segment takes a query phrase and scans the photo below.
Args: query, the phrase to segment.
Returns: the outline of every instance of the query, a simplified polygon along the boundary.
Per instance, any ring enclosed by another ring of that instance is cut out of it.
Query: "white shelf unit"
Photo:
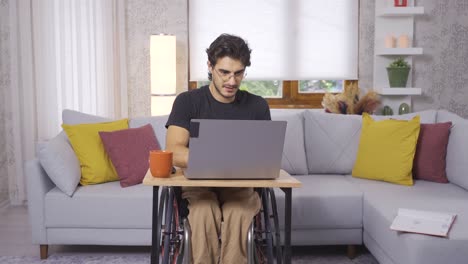
[[[408,0],[408,7],[393,7],[393,0],[378,0],[376,4],[374,51],[373,81],[374,89],[377,93],[381,95],[382,104],[382,108],[386,105],[390,106],[394,113],[398,113],[399,105],[406,102],[412,109],[412,96],[417,96],[422,94],[422,88],[411,88],[413,83],[412,76],[412,68],[408,77],[407,87],[395,88],[390,88],[386,68],[392,61],[398,57],[403,57],[411,66],[413,62],[412,57],[423,54],[423,47],[413,47],[414,43],[414,20],[415,16],[424,14],[424,7],[414,7],[414,0]],[[392,35],[397,39],[402,35],[407,35],[409,38],[410,47],[406,48],[398,48],[398,44],[393,48],[385,48],[385,36]],[[381,109],[377,109],[378,114]]]
[[[379,10],[381,11],[375,12],[380,16],[390,17],[393,16],[410,16],[424,14],[424,7],[406,6],[408,7],[386,7]]]
[[[376,55],[422,55],[423,53],[423,48],[418,48],[414,47],[416,48],[382,48],[376,49]]]
[[[399,88],[394,87],[390,88],[381,88],[376,90],[377,93],[381,95],[421,95],[422,93],[422,89],[420,88]]]

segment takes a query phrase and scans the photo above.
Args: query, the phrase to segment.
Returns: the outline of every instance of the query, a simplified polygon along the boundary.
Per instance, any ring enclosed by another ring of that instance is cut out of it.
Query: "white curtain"
[[[10,43],[11,55],[10,72],[11,82],[9,86],[6,109],[11,118],[6,124],[8,141],[7,155],[11,161],[8,165],[8,170],[10,201],[13,204],[20,204],[26,201],[23,165],[25,161],[34,158],[36,143],[54,137],[61,129],[61,113],[63,109],[73,109],[88,113],[114,118],[127,117],[127,88],[125,54],[125,25],[124,0],[19,0],[10,2]]]
[[[352,0],[235,0],[190,0],[189,7],[190,79],[194,81],[202,81],[207,79],[207,58],[205,50],[216,37],[223,33],[235,34],[247,40],[252,50],[251,60],[252,65],[248,70],[247,80],[295,80],[326,79],[330,80],[357,79],[358,51],[358,1]],[[214,19],[213,14],[220,14],[223,19]]]

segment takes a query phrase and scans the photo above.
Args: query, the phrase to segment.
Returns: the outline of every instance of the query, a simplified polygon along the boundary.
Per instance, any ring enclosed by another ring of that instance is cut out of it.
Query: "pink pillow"
[[[132,128],[110,132],[99,132],[102,141],[105,149],[111,161],[115,168],[120,181],[121,187],[127,187],[141,183],[149,167],[149,150],[159,150],[160,148],[158,141],[150,124],[137,128]]]
[[[450,121],[445,123],[427,124],[421,124],[421,127],[416,150],[413,166],[413,175],[415,179],[419,179],[429,181],[441,183],[447,183],[449,182],[446,175],[446,160],[447,148],[450,131],[452,124]]]

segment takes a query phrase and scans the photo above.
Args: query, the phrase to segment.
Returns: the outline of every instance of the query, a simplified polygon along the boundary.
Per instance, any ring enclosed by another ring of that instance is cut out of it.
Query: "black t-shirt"
[[[240,120],[271,120],[270,110],[266,100],[261,97],[242,90],[237,91],[235,99],[232,103],[222,103],[216,100],[212,95],[208,86],[204,86],[198,89],[185,92],[178,95],[174,102],[171,113],[166,124],[166,128],[172,125],[182,127],[190,131],[190,119],[217,119]]]

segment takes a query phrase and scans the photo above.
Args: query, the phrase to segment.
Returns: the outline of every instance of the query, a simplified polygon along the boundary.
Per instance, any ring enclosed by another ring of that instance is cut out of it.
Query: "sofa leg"
[[[348,245],[347,248],[347,255],[349,259],[354,259],[356,257],[357,249],[356,245]]]
[[[47,259],[48,255],[48,245],[40,245],[40,259]]]

